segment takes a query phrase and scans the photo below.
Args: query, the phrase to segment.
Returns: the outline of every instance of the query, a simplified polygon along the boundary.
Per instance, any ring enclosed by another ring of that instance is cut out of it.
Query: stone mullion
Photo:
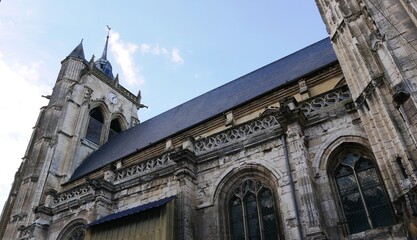
[[[296,200],[301,203],[300,208],[301,222],[304,227],[304,235],[309,239],[324,239],[325,237],[322,229],[320,216],[317,199],[319,199],[316,195],[314,189],[314,184],[311,178],[312,172],[309,166],[307,154],[308,151],[305,143],[300,125],[295,123],[288,126],[287,137],[288,146],[290,159],[295,165],[296,174],[294,180],[298,189],[299,199]]]

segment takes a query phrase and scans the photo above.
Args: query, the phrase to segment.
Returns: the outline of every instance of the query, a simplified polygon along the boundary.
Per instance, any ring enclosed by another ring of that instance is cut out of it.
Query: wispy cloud
[[[113,31],[109,40],[110,51],[114,54],[116,60],[122,71],[122,73],[127,83],[132,86],[139,86],[145,83],[145,78],[141,75],[139,70],[140,66],[135,63],[134,58],[135,53],[138,51],[143,54],[149,54],[154,56],[163,57],[170,61],[172,63],[176,65],[180,65],[184,63],[184,60],[180,53],[179,49],[175,47],[171,49],[155,44],[144,43],[138,44],[126,42],[122,40],[120,34],[117,32]]]
[[[177,48],[173,48],[175,49],[172,49],[171,54],[171,61],[174,63],[179,64],[183,64],[184,62],[183,58],[180,55],[180,53],[178,49]]]
[[[145,82],[144,77],[140,75],[137,67],[134,62],[133,58],[134,54],[139,47],[138,45],[131,43],[127,43],[120,39],[120,34],[113,31],[112,35],[109,42],[110,47],[110,51],[114,54],[117,62],[121,68],[123,74],[128,84],[133,85],[141,85]]]
[[[184,62],[183,58],[181,57],[179,49],[174,47],[172,50],[167,49],[169,48],[162,47],[158,45],[154,45],[146,43],[144,43],[140,45],[140,52],[143,54],[151,54],[157,56],[164,56],[168,57],[171,62],[175,64],[183,64]]]

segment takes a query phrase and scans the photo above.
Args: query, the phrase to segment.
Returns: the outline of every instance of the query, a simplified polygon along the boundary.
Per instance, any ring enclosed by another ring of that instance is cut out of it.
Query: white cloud
[[[6,86],[4,88],[8,91],[2,91],[1,95],[0,108],[2,115],[0,119],[0,125],[3,126],[0,130],[0,146],[2,146],[2,154],[3,164],[7,166],[0,169],[0,210],[6,200],[15,174],[20,164],[30,138],[34,124],[35,124],[40,108],[46,104],[47,100],[39,96],[49,94],[51,90],[47,83],[43,83],[39,77],[41,63],[30,63],[25,65],[19,64],[8,64],[0,52],[0,78]]]
[[[151,49],[151,46],[148,44],[140,44],[140,51],[143,53],[149,53]]]
[[[139,48],[141,53],[144,54],[151,54],[155,56],[164,56],[169,57],[170,61],[175,64],[183,64],[184,62],[183,58],[180,55],[180,50],[176,48],[171,49],[173,50],[168,50],[167,48],[159,46],[160,45],[154,45],[146,43],[142,43],[144,44],[140,44]]]
[[[136,66],[133,59],[134,54],[139,47],[138,45],[131,43],[126,43],[120,39],[120,34],[113,31],[112,35],[109,42],[110,46],[110,50],[115,56],[117,62],[121,68],[122,72],[126,80],[129,85],[140,85],[144,83],[144,78],[140,75]],[[141,45],[140,48],[141,50],[147,47]]]
[[[174,48],[171,53],[171,61],[174,63],[179,64],[183,64],[184,62],[183,58],[180,55],[180,53],[178,49],[176,48]]]

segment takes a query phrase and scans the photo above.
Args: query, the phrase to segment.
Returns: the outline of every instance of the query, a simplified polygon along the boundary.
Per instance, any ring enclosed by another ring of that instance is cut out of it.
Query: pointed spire
[[[105,60],[107,60],[107,51],[109,38],[110,28],[107,26],[109,30],[108,33],[105,45],[101,58]]]
[[[78,46],[68,55],[68,57],[72,57],[80,59],[85,60],[84,52],[83,47],[83,39],[82,39]]]
[[[108,76],[113,79],[114,79],[114,77],[112,71],[112,67],[110,63],[107,59],[107,51],[109,38],[109,34],[111,29],[107,24],[108,33],[105,46],[103,52],[102,56],[94,63],[96,67],[97,68],[99,69]]]

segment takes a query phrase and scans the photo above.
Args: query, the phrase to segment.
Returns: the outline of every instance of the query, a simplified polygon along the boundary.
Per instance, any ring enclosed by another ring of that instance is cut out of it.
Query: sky
[[[107,34],[106,24],[111,27],[108,53],[107,57],[113,66],[113,75],[119,74],[119,83],[136,95],[140,89],[142,96],[142,103],[150,107],[139,110],[138,115],[141,122],[202,94],[327,37],[326,32],[314,0],[263,0],[259,1],[239,0],[213,0],[209,1],[187,0],[137,0],[133,1],[83,0],[64,1],[48,0],[1,0],[0,5],[0,81],[2,81],[0,108],[1,113],[0,144],[2,155],[0,173],[0,210],[8,196],[15,173],[22,160],[41,107],[49,103],[41,95],[50,95],[60,69],[60,63],[82,40],[86,59],[90,60],[93,55],[97,58],[101,57]]]

